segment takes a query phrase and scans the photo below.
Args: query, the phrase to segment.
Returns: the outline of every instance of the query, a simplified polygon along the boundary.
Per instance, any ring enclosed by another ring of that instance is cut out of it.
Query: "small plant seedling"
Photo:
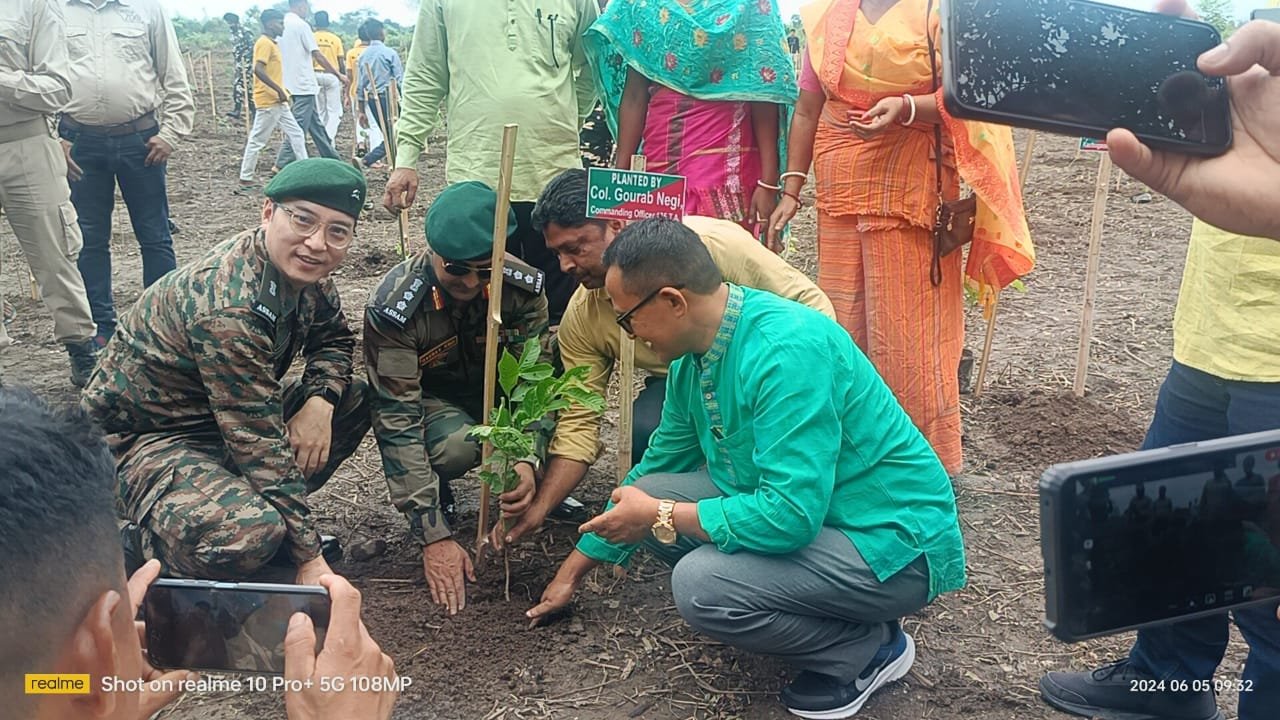
[[[518,462],[538,455],[539,434],[549,420],[549,414],[565,410],[576,404],[598,414],[604,411],[605,399],[585,386],[585,380],[591,369],[585,366],[571,369],[556,377],[552,365],[540,361],[540,338],[532,338],[525,343],[518,359],[504,347],[498,366],[498,383],[502,393],[495,408],[490,409],[489,424],[475,426],[468,435],[491,444],[493,450],[479,473],[482,482],[487,484],[492,494],[499,495],[515,488],[519,481],[514,467]],[[509,586],[510,571],[507,566],[507,581]]]

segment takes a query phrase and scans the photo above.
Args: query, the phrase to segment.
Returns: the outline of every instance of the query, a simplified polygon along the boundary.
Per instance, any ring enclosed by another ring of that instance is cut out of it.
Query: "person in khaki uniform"
[[[569,301],[556,337],[563,368],[590,366],[587,387],[603,396],[620,353],[621,337],[618,317],[605,290],[603,255],[623,226],[622,222],[587,219],[587,171],[574,169],[561,173],[543,191],[533,211],[534,227],[545,234],[548,248],[557,254],[561,268],[581,283]],[[700,237],[727,282],[769,292],[808,306],[834,318],[834,308],[824,293],[806,276],[767,249],[738,224],[713,218],[689,216],[683,222]],[[552,508],[556,508],[581,481],[599,453],[599,419],[594,413],[577,406],[560,414],[548,453],[550,458],[533,502],[504,536],[493,535],[495,545],[513,541],[541,525]],[[642,341],[635,345],[635,367],[649,374],[633,406],[632,463],[639,462],[661,417],[668,366]]]
[[[67,166],[62,148],[50,134],[48,120],[70,100],[71,92],[64,20],[57,0],[8,0],[0,5],[0,203],[39,286],[43,300],[53,317],[55,339],[65,345],[71,361],[71,382],[83,388],[93,368],[95,330],[83,282],[75,262],[83,243],[66,178]],[[8,338],[0,324],[0,348]]]
[[[472,181],[449,186],[433,202],[425,220],[429,248],[392,268],[372,294],[365,312],[363,340],[372,412],[372,426],[380,451],[392,501],[406,516],[415,537],[423,546],[424,571],[434,600],[453,614],[465,607],[465,577],[475,581],[468,553],[453,539],[448,517],[453,498],[448,483],[480,464],[480,444],[467,433],[485,415],[483,396],[488,307],[487,288],[491,258],[496,194],[485,184]],[[502,296],[502,344],[518,354],[525,341],[539,337],[548,331],[548,310],[543,273],[508,255],[503,277],[507,284]],[[505,513],[522,511],[533,491],[536,458],[516,465],[520,486],[499,498]],[[514,212],[509,216],[508,233],[516,231]]]

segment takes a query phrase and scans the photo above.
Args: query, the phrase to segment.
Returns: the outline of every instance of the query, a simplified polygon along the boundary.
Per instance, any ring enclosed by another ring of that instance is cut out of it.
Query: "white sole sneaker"
[[[902,655],[882,668],[874,677],[866,689],[853,701],[843,707],[821,711],[809,711],[787,708],[791,714],[810,720],[841,720],[852,717],[859,712],[874,692],[885,685],[903,678],[913,665],[915,657],[915,645],[912,637],[904,632],[906,648]]]

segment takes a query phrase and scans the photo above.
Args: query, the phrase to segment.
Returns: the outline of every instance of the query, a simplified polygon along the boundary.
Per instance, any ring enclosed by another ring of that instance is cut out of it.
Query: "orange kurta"
[[[838,318],[875,365],[952,474],[959,472],[962,462],[957,370],[963,346],[963,282],[967,282],[986,306],[997,290],[1031,269],[1033,253],[1021,203],[1010,129],[955,120],[943,113],[944,196],[957,197],[960,175],[975,189],[979,199],[977,226],[964,280],[959,252],[941,260],[942,282],[936,288],[930,281],[933,221],[937,203],[933,126],[919,121],[908,128],[895,124],[872,140],[862,141],[848,127],[848,114],[862,112],[884,97],[929,94],[933,86],[926,34],[939,39],[938,3],[927,16],[927,0],[900,0],[873,24],[861,13],[858,0],[819,0],[800,10],[809,40],[809,57],[827,97],[815,138],[814,158],[819,216],[819,285],[834,302]]]

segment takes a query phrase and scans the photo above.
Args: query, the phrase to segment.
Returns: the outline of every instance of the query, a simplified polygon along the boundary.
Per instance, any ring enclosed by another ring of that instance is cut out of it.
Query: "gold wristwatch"
[[[653,535],[658,542],[668,545],[674,544],[679,538],[673,522],[673,512],[675,505],[675,500],[665,499],[660,501],[657,518],[651,529]]]

